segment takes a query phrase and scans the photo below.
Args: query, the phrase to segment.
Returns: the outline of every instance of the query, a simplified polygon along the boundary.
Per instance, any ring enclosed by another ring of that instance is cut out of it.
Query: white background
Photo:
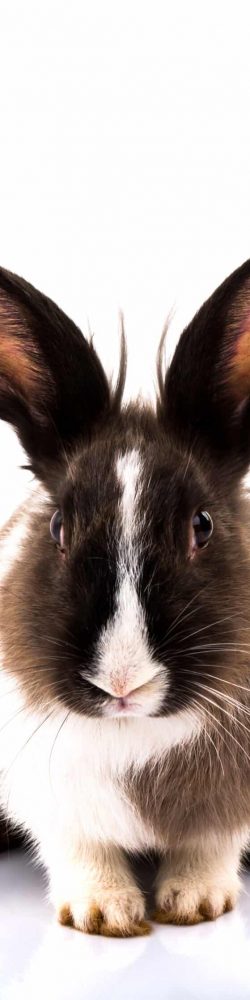
[[[219,282],[249,255],[249,3],[215,3],[126,0],[44,0],[38,4],[35,0],[1,2],[0,7],[0,263],[25,277],[59,303],[87,333],[90,326],[95,332],[95,344],[109,372],[118,365],[118,308],[124,309],[129,349],[128,394],[152,394],[155,374],[154,359],[162,327],[169,310],[174,310],[169,352],[184,323]],[[16,470],[22,456],[13,434],[2,424],[0,432],[1,483],[0,521],[8,514],[24,491],[27,475]]]

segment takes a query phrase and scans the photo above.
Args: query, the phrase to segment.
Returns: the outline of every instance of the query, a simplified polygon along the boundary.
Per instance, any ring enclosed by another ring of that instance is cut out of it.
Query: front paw
[[[108,889],[103,889],[99,887],[93,888],[88,892],[84,892],[79,899],[75,898],[57,906],[57,917],[60,923],[70,925],[83,932],[107,936],[122,937],[135,936],[149,934],[150,926],[145,920],[145,903],[142,895],[136,886],[125,890],[119,886]]]
[[[207,920],[213,920],[234,908],[239,894],[240,882],[237,874],[233,873],[221,878],[217,875],[211,876],[180,875],[170,878],[165,878],[158,888],[156,896],[156,909],[153,918],[156,922],[191,925]]]

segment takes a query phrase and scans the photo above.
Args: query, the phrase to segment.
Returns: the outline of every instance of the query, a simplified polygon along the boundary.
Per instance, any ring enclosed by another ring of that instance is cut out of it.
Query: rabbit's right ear
[[[182,334],[164,382],[159,363],[158,368],[160,396],[158,403],[158,417],[172,433],[190,449],[198,451],[207,462],[212,457],[220,469],[224,469],[231,480],[242,477],[250,462],[250,259],[231,274],[203,305],[192,321]]]
[[[92,345],[88,343],[80,331],[54,303],[22,279],[0,268],[0,417],[13,425],[28,456],[35,474],[46,482],[54,465],[58,465],[77,440],[89,436],[93,427],[108,414],[111,404],[109,385],[101,364]]]

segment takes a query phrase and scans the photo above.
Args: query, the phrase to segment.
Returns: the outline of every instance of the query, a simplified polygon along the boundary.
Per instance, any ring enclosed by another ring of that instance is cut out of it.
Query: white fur
[[[151,656],[147,635],[143,612],[138,600],[135,588],[127,572],[119,588],[117,607],[114,617],[108,623],[100,637],[97,648],[97,672],[95,676],[95,682],[103,689],[117,696],[124,696],[133,691],[130,711],[134,714],[142,714],[150,715],[160,709],[168,684],[166,668]],[[110,704],[106,710],[108,714],[116,712],[116,705]]]
[[[117,478],[123,489],[118,514],[118,568],[117,573],[118,583],[115,613],[101,633],[97,649],[97,671],[94,678],[94,683],[104,690],[119,697],[135,692],[129,700],[128,715],[149,715],[155,713],[160,709],[168,687],[168,679],[167,668],[154,658],[150,649],[144,611],[139,599],[137,590],[143,553],[140,549],[140,511],[138,503],[140,497],[143,468],[142,460],[138,451],[134,449],[118,457],[116,465]],[[107,715],[116,715],[119,708],[115,703],[107,705]]]
[[[234,907],[238,897],[240,888],[240,881],[239,874],[241,853],[247,846],[249,839],[249,831],[243,830],[230,836],[222,832],[215,835],[210,834],[205,838],[201,837],[199,843],[183,845],[162,861],[157,877],[156,896],[156,905],[158,910],[167,912],[171,911],[172,920],[177,923],[195,923],[200,921],[205,907],[211,919],[215,919],[223,913],[225,908],[230,909]]]
[[[35,487],[31,487],[30,497],[19,509],[9,523],[0,532],[0,591],[14,565],[22,556],[22,551],[23,545],[28,533],[31,514],[40,509],[50,500],[49,496],[45,489],[40,485]]]
[[[200,723],[195,714],[184,710],[170,719],[87,719],[72,713],[67,718],[67,711],[56,707],[52,716],[46,720],[46,711],[34,713],[28,710],[12,679],[1,672],[0,680],[0,760],[5,769],[3,798],[11,815],[25,824],[46,847],[50,841],[66,839],[72,847],[85,840],[106,844],[111,840],[115,845],[135,850],[156,846],[154,833],[147,824],[146,828],[120,785],[120,780],[129,767],[142,768],[148,760],[163,761],[171,747],[180,742],[190,744],[199,731]]]
[[[27,533],[28,523],[28,516],[26,508],[23,508],[17,521],[10,532],[4,533],[0,540],[0,585],[3,584],[12,568],[14,563],[18,560],[22,553],[22,545]]]
[[[118,481],[122,487],[123,491],[120,506],[122,517],[123,537],[130,555],[133,559],[133,536],[135,532],[136,504],[140,494],[142,470],[142,461],[139,453],[137,449],[133,449],[118,457],[116,467]]]

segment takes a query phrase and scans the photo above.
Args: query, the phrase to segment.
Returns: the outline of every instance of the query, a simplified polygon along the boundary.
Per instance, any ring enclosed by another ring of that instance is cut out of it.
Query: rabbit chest
[[[167,824],[164,820],[164,830],[159,827],[157,815],[159,806],[159,788],[167,790],[167,763],[171,736],[165,720],[157,719],[102,720],[82,718],[62,711],[48,718],[37,713],[33,714],[20,704],[19,695],[7,694],[7,680],[2,674],[0,756],[3,773],[1,792],[2,803],[14,821],[23,825],[40,842],[46,842],[53,832],[56,838],[61,832],[79,844],[82,837],[105,843],[110,841],[130,851],[141,851],[152,848],[160,849],[167,841]],[[176,720],[176,740],[178,727]]]

